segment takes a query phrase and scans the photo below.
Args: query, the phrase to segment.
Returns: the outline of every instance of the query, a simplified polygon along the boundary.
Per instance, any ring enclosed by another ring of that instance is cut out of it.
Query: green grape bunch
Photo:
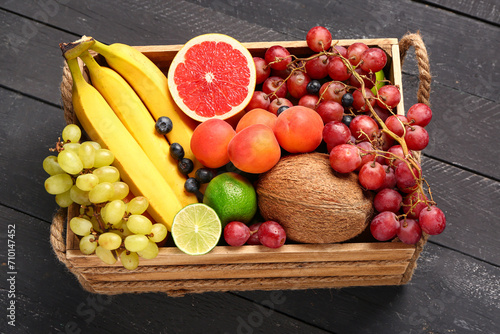
[[[48,193],[55,196],[56,203],[64,209],[75,203],[80,206],[79,215],[70,219],[69,226],[72,232],[80,238],[79,247],[81,252],[86,255],[96,254],[105,264],[114,264],[120,259],[122,265],[127,269],[132,270],[137,268],[139,264],[139,257],[146,259],[153,259],[160,253],[157,243],[161,242],[167,237],[167,228],[162,224],[157,223],[153,224],[149,218],[144,215],[149,205],[148,199],[140,195],[129,200],[129,186],[121,180],[119,170],[113,166],[114,156],[111,151],[101,147],[99,143],[92,141],[87,141],[80,143],[82,133],[80,128],[73,123],[65,127],[62,132],[62,142],[60,138],[55,149],[50,150],[58,154],[47,156],[43,162],[43,169],[50,175],[45,181],[45,188]]]

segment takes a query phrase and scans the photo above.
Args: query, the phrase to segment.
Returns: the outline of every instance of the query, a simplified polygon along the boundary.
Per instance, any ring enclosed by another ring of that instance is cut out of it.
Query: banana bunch
[[[190,140],[196,124],[179,110],[169,95],[166,76],[147,57],[132,47],[122,44],[104,45],[85,35],[80,41],[60,45],[67,62],[73,79],[72,100],[76,116],[91,139],[112,151],[115,156],[115,165],[119,170],[124,181],[130,186],[132,193],[146,196],[151,204],[148,211],[155,220],[164,224],[169,230],[175,215],[182,207],[197,202],[197,197],[183,188],[187,177],[178,171],[177,162],[169,155],[169,143],[177,142],[183,146],[186,156],[195,162],[195,168],[200,166],[190,151]],[[155,129],[155,121],[162,116],[168,116],[175,126],[166,137],[158,134]],[[112,68],[99,65],[90,53],[89,48],[101,54]],[[87,67],[92,85],[86,82],[81,72],[77,57],[81,58]]]

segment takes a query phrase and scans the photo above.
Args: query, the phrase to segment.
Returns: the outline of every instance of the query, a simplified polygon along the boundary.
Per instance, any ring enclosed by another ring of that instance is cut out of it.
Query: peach
[[[279,160],[281,156],[281,150],[272,129],[266,125],[262,124],[254,124],[238,132],[230,142],[228,146],[228,152],[230,160],[234,166],[244,172],[251,173],[263,173],[271,169]]]
[[[281,147],[290,153],[304,153],[314,151],[320,144],[322,140],[323,122],[322,118],[315,110],[302,106],[295,106],[287,109],[278,116],[274,131],[277,139]]]
[[[230,162],[227,151],[228,143],[232,140],[236,133],[232,126],[224,120],[216,119],[209,119],[198,125],[194,131],[190,143],[191,149],[198,161],[206,167],[213,168],[219,168]]]
[[[277,116],[270,112],[264,109],[259,108],[255,108],[246,113],[239,121],[236,127],[236,133],[238,133],[245,128],[251,125],[256,124],[263,124],[269,126],[272,130],[276,124]]]

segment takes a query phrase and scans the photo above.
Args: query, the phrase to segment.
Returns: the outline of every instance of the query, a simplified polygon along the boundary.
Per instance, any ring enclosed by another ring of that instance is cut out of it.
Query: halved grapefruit
[[[174,100],[181,110],[193,119],[201,122],[213,118],[226,119],[243,111],[252,97],[256,82],[256,72],[253,57],[247,49],[232,37],[221,34],[205,34],[196,37],[187,42],[175,56],[168,71],[168,86]]]

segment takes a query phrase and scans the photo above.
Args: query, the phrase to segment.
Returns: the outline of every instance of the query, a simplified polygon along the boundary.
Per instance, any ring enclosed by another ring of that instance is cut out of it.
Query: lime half
[[[220,238],[222,231],[222,227],[221,222],[217,214],[213,209],[206,205],[201,203],[197,203],[188,205],[179,211],[174,218],[171,230],[172,237],[177,247],[186,254],[193,255],[201,255],[210,252],[217,244]]]

